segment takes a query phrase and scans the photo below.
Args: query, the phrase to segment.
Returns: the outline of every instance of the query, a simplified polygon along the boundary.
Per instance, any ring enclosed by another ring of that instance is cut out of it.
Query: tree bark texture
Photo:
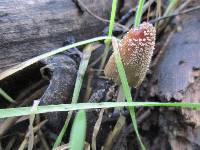
[[[85,11],[81,11],[77,5],[71,0],[27,0],[0,0],[0,72],[10,67],[33,57],[49,51],[55,48],[61,47],[67,36],[74,36],[77,41],[99,36],[106,24],[92,16]],[[99,16],[106,19],[109,19],[111,8],[112,0],[81,0],[90,11]]]

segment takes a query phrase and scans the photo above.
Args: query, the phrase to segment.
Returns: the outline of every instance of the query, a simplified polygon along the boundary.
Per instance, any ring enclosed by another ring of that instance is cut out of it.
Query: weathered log
[[[181,17],[181,31],[174,33],[169,44],[166,48],[164,53],[157,65],[153,74],[153,78],[151,86],[151,91],[150,95],[156,97],[160,100],[167,101],[176,101],[178,100],[182,102],[200,102],[200,92],[199,94],[200,86],[200,30],[199,32],[200,25],[199,18],[200,20],[199,11],[195,12],[192,12],[192,14]],[[200,149],[200,141],[199,143],[200,131],[199,129],[200,125],[200,116],[199,118],[200,111],[198,110],[182,108],[178,109],[178,108],[171,109],[161,108],[159,116],[159,125],[162,132],[164,132],[167,137],[169,144],[172,150],[193,149]],[[196,0],[195,6],[200,4],[200,2]]]
[[[163,55],[158,63],[157,67],[155,69],[153,77],[153,82],[152,80],[154,86],[151,87],[151,96],[157,95],[161,98],[165,98],[169,100],[173,98],[177,100],[182,100],[187,89],[190,85],[195,82],[195,78],[198,76],[198,72],[200,65],[200,32],[199,28],[200,28],[199,18],[200,20],[199,11],[198,11],[191,14],[183,17],[182,21],[180,25],[182,31],[174,33]]]
[[[75,3],[71,0],[39,0],[41,1],[33,0],[26,1],[24,0],[7,0],[9,1],[0,0],[0,72],[16,64],[38,55],[59,47],[61,47],[67,36],[72,35],[78,40],[82,40],[100,35],[102,31],[106,24],[92,16],[86,12],[81,12]],[[81,0],[87,7],[92,12],[100,17],[108,19],[110,14],[111,6],[112,1],[108,0]]]
[[[183,17],[181,26],[182,28],[180,32],[175,32],[171,39],[171,40],[157,66],[153,75],[153,85],[151,85],[151,91],[150,95],[158,97],[161,100],[178,100],[184,102],[200,102],[200,95],[199,91],[200,87],[200,33],[199,29],[200,27],[199,18],[200,20],[199,11],[191,13],[193,15],[188,15]],[[182,108],[181,110],[186,122],[188,122],[198,126],[200,125],[200,119],[199,115],[200,111],[198,110],[184,109]]]

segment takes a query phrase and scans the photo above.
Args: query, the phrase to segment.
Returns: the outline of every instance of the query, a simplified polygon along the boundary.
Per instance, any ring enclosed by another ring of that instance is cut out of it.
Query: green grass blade
[[[112,5],[111,15],[109,24],[109,28],[108,37],[109,37],[111,38],[112,36],[113,29],[115,21],[116,12],[117,6],[117,0],[113,0]],[[111,39],[108,39],[106,39],[105,42],[105,47],[102,60],[100,66],[100,71],[101,71],[105,63],[108,53],[108,52],[110,48]]]
[[[101,36],[103,37],[98,37],[82,41],[69,45],[59,48],[43,54],[28,60],[13,67],[12,67],[9,69],[1,73],[0,74],[0,80],[1,80],[21,70],[22,70],[27,67],[41,60],[56,54],[67,50],[71,48],[83,45],[94,42],[107,39],[111,39],[110,37],[106,36]]]
[[[8,102],[15,103],[15,101],[4,91],[1,87],[0,89],[0,95],[5,98]]]
[[[142,12],[145,1],[146,0],[139,0],[139,3],[138,8],[136,13],[134,26],[137,27],[140,25],[141,20],[142,16]]]
[[[117,0],[113,0],[112,4],[111,17],[110,16],[109,30],[108,37],[111,37],[112,35],[114,25],[116,13],[117,5]]]
[[[77,114],[74,120],[74,121],[71,132],[70,137],[70,150],[82,150],[84,149],[84,145],[86,132],[86,114],[84,110],[80,110]]]
[[[84,50],[83,55],[81,62],[79,66],[79,69],[77,75],[75,86],[72,98],[72,103],[77,103],[79,96],[80,91],[82,86],[83,78],[85,74],[89,61],[91,54],[90,48],[92,47],[86,47],[88,48]],[[68,114],[67,118],[61,131],[54,144],[53,148],[55,148],[59,146],[67,129],[69,122],[72,116],[72,112],[71,110]]]
[[[67,119],[66,119],[62,129],[61,130],[53,146],[53,150],[54,149],[59,146],[62,141],[64,135],[66,131],[70,120],[72,115],[72,113],[70,110],[69,113],[67,115]]]
[[[160,102],[105,102],[101,103],[84,103],[70,104],[66,104],[52,105],[38,106],[36,111],[33,113],[38,114],[50,112],[67,111],[71,111],[83,109],[92,109],[105,108],[124,107],[178,107],[187,108],[200,109],[200,103],[181,102],[170,102],[166,103]],[[32,114],[31,109],[33,107],[21,107],[17,108],[12,108],[0,109],[0,118],[14,117],[17,116],[29,115]]]
[[[176,6],[179,0],[170,0],[170,2],[163,16],[167,16],[172,13]]]
[[[116,64],[119,75],[121,82],[123,90],[125,97],[126,98],[128,102],[132,102],[132,97],[130,91],[130,90],[126,76],[122,61],[121,60],[121,59],[118,47],[118,43],[116,38],[113,38],[112,43],[113,41],[113,45],[115,60]],[[145,150],[145,146],[144,146],[140,137],[137,125],[136,117],[134,107],[130,107],[129,109],[133,125],[135,131],[138,139],[143,150]]]
[[[87,48],[89,49],[84,50],[83,55],[82,61],[81,62],[79,66],[79,69],[76,81],[75,86],[74,92],[72,98],[72,103],[77,103],[79,96],[79,95],[81,88],[83,80],[83,78],[87,69],[88,64],[89,62],[89,58],[90,60],[91,54],[90,47]]]

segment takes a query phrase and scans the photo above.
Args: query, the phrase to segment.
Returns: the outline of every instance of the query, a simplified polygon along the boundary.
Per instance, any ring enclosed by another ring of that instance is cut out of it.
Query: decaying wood
[[[70,98],[73,90],[76,77],[77,69],[78,68],[76,62],[66,54],[61,53],[56,55],[49,58],[44,61],[46,65],[43,69],[43,76],[50,79],[50,83],[48,87],[41,98],[40,99],[40,105],[60,104],[65,103],[70,103]],[[57,112],[53,113],[48,113],[44,115],[46,115],[48,119],[48,123],[52,128],[55,131],[59,131],[61,128],[65,119],[66,115],[66,113],[60,112]],[[47,73],[47,75],[44,74]]]
[[[101,34],[102,30],[106,24],[90,15],[86,12],[81,12],[75,3],[71,0],[39,0],[41,1],[33,0],[26,1],[22,0],[10,0],[8,1],[0,0],[0,72],[10,67],[33,57],[51,50],[55,48],[61,47],[67,36],[72,35],[78,40],[83,40],[89,38],[95,37]],[[88,9],[92,12],[100,17],[108,19],[110,14],[111,6],[112,1],[108,0],[82,0],[82,3],[86,4]]]
[[[196,103],[200,102],[200,78],[199,78],[197,79],[196,79],[194,83],[189,86],[184,94],[183,101],[186,102],[198,102]],[[180,109],[182,110],[182,114],[183,114],[187,122],[190,123],[194,124],[196,126],[200,126],[200,110],[191,109],[187,108],[187,109],[185,108]]]
[[[195,12],[192,12],[192,15],[184,15],[179,21],[179,30],[171,36],[171,40],[166,48],[164,53],[158,62],[154,72],[151,86],[150,95],[155,96],[161,101],[172,100],[178,100],[182,102],[200,102],[200,39],[200,30],[199,32],[200,25],[199,21],[200,17],[199,15],[199,11]],[[187,109],[183,108],[178,109],[176,108],[172,109],[168,108],[160,108],[159,119],[159,126],[161,130],[160,132],[164,132],[167,138],[168,142],[172,150],[193,149],[199,149],[200,147],[199,137],[200,133],[199,127],[200,127],[200,110]],[[200,3],[198,0],[195,5],[199,5]]]
[[[180,24],[181,30],[173,35],[170,42],[163,55],[163,56],[158,63],[158,65],[155,70],[153,80],[153,85],[155,85],[151,87],[151,95],[157,95],[160,97],[168,99],[174,98],[177,100],[182,100],[184,94],[190,84],[194,82],[195,77],[194,76],[194,69],[200,67],[200,41],[199,43],[200,35],[200,24],[198,20],[200,19],[199,12],[198,11],[192,15],[185,16]]]
[[[200,135],[200,126],[196,126],[196,127],[192,124],[186,124],[186,123],[182,115],[176,110],[163,109],[162,112],[159,117],[159,122],[161,131],[160,132],[165,134],[162,135],[166,135],[166,139],[168,140],[169,146],[170,146],[172,150],[179,150],[188,149],[186,150],[200,149],[200,141],[199,143]]]

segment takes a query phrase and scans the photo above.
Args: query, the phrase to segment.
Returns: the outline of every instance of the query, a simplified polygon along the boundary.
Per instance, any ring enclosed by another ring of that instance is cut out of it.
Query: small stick
[[[100,114],[99,112],[99,117],[95,124],[93,133],[92,138],[92,150],[96,150],[96,138],[99,131],[103,116],[104,110],[105,109],[101,109]]]
[[[27,144],[29,135],[30,135],[30,131],[28,131],[24,139],[19,148],[19,150],[23,150]],[[33,133],[37,132],[47,121],[48,120],[45,120],[43,121],[39,124],[33,128]]]
[[[12,138],[8,143],[5,149],[6,150],[11,150],[13,146],[14,142],[15,144],[16,138],[15,136],[13,137]]]
[[[123,91],[122,85],[120,85],[118,92],[117,98],[117,102],[125,102],[125,97]],[[123,111],[123,108],[115,108],[114,111],[114,113],[117,113],[119,110],[119,113],[122,109]]]
[[[50,149],[44,136],[42,131],[41,130],[40,128],[39,133],[39,138],[40,138],[42,143],[45,150],[50,150]]]
[[[40,128],[38,133],[39,135],[39,137],[42,143],[45,150],[50,150],[49,146],[42,131]],[[40,115],[36,115],[36,123],[39,124],[40,122]]]
[[[104,145],[104,150],[110,150],[112,147],[115,141],[118,137],[120,133],[125,125],[126,121],[126,118],[125,117],[121,115],[118,120],[113,130],[113,131],[110,132]]]
[[[195,6],[197,7],[190,8],[185,10],[181,12],[176,12],[171,14],[171,15],[160,17],[156,19],[151,20],[148,22],[152,23],[152,24],[157,22],[161,20],[167,19],[173,17],[177,17],[175,16],[186,14],[191,12],[196,11],[200,9],[200,6]]]
[[[82,8],[84,12],[85,11],[92,16],[101,21],[105,23],[109,23],[110,21],[99,16],[95,14],[88,8],[87,7],[81,0],[75,0],[75,1],[81,8],[81,10]],[[129,29],[125,26],[119,23],[115,23],[113,24],[123,29],[123,30],[127,30]]]

